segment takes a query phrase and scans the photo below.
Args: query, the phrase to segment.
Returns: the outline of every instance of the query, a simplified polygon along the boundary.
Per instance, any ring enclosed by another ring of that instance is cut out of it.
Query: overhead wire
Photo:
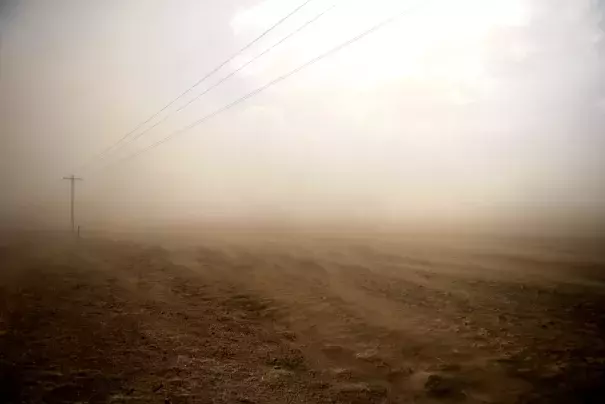
[[[163,138],[140,150],[119,160],[115,163],[105,167],[104,169],[122,164],[139,156],[163,144],[177,136],[192,129],[197,126],[247,100],[255,96],[276,84],[298,73],[304,69],[320,61],[375,32],[387,25],[392,23],[406,14],[414,10],[419,6],[424,5],[432,0],[425,0],[423,4],[418,4],[400,11],[374,25],[350,39],[309,60],[296,68],[282,75],[226,105],[173,132]]]
[[[308,4],[315,0],[305,0],[291,11],[251,41],[203,76],[181,93],[166,104],[159,110],[151,115],[147,119],[125,134],[118,140],[88,161],[76,168],[80,170],[88,166],[99,159],[102,159],[124,141],[159,115],[202,83],[237,57],[271,32],[284,22],[295,14]]]
[[[290,33],[268,48],[231,72],[180,107],[170,114],[166,115],[161,119],[148,128],[129,139],[125,144],[131,143],[137,140],[176,114],[183,110],[196,101],[213,90],[262,57],[303,30],[336,7],[339,3],[337,2],[322,11]]]

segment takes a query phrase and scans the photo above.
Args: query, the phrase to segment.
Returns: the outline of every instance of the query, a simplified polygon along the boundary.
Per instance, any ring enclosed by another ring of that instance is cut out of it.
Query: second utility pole
[[[63,177],[64,180],[70,180],[71,184],[71,229],[73,234],[75,231],[75,223],[74,210],[75,188],[75,181],[78,180],[82,180],[82,178],[75,177],[73,174],[69,177]]]

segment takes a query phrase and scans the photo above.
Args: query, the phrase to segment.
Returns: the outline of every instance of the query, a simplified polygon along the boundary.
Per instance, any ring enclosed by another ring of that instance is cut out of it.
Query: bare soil
[[[70,240],[33,236],[6,239],[0,247],[0,401],[6,403],[482,403],[605,403],[605,263],[598,239],[478,238],[419,238],[257,237],[203,239],[157,245],[99,239]]]

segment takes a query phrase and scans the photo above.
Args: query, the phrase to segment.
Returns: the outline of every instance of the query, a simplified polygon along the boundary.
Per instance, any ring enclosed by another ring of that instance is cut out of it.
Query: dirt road
[[[32,237],[5,242],[0,251],[0,396],[5,403],[137,403],[448,403],[605,403],[605,266],[594,241],[566,242],[515,240],[421,242],[413,240],[339,240],[324,238],[235,242],[207,240],[189,244],[157,246],[96,239],[71,243],[64,240]]]

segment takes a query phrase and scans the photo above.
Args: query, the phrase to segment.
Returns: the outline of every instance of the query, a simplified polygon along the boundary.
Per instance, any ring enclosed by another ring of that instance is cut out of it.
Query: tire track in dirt
[[[598,285],[579,282],[564,268],[551,275],[525,277],[508,259],[476,257],[473,248],[445,250],[433,261],[426,249],[364,246],[362,242],[326,243],[307,240],[299,245],[285,243],[236,245],[221,241],[196,248],[163,248],[102,240],[84,240],[76,246],[58,241],[32,242],[0,248],[0,377],[0,392],[12,402],[107,402],[322,403],[447,403],[586,402],[605,395],[600,385],[605,369],[603,294]],[[487,264],[501,268],[491,276]],[[470,269],[459,269],[468,260]]]
[[[328,377],[385,395],[391,401],[413,396],[418,400],[431,400],[425,396],[428,379],[439,380],[434,389],[445,390],[443,399],[458,399],[464,389],[469,402],[478,402],[494,393],[502,398],[518,394],[527,386],[519,380],[510,380],[505,391],[498,383],[484,383],[486,370],[492,379],[508,379],[504,369],[496,364],[486,367],[487,359],[477,360],[477,348],[472,349],[472,355],[463,351],[459,336],[450,330],[451,326],[438,327],[439,311],[428,311],[417,304],[402,304],[392,297],[378,293],[372,294],[365,289],[362,281],[367,277],[380,279],[381,275],[364,267],[338,264],[307,257],[302,259],[294,254],[256,254],[248,249],[240,253],[232,250],[220,260],[222,274],[240,282],[241,287],[272,298],[279,303],[280,320],[295,333],[303,351]],[[207,267],[218,264],[207,261],[205,251],[198,251],[196,264]],[[409,293],[411,288],[407,287],[401,293]]]

